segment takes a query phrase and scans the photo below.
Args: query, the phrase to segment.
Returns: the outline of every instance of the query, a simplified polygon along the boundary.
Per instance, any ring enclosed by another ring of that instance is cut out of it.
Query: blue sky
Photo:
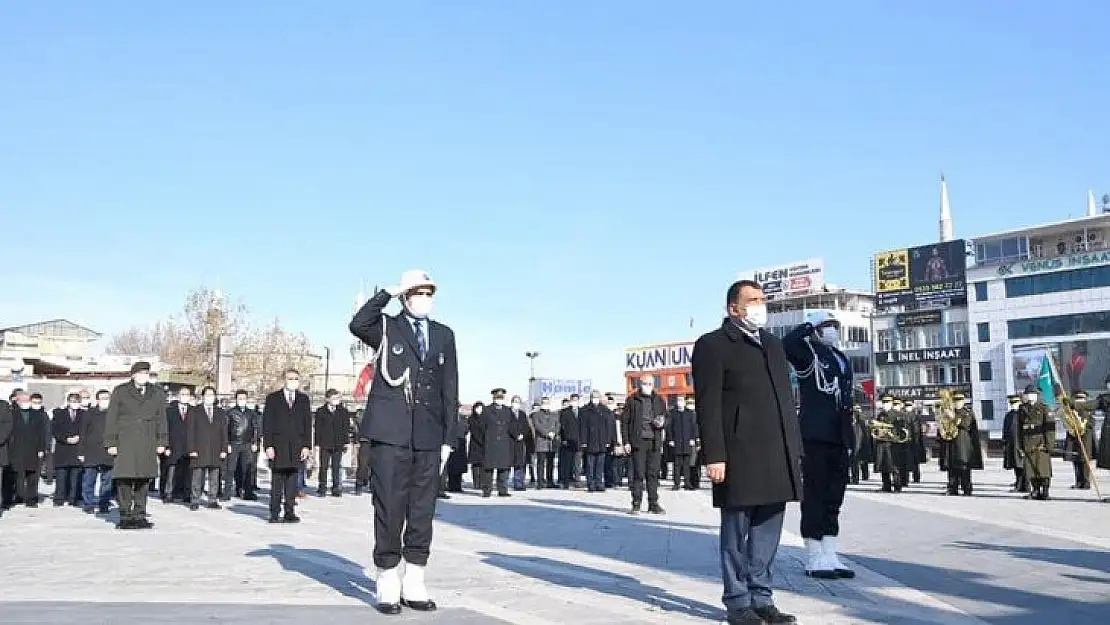
[[[1080,215],[1088,188],[1110,193],[1108,4],[1100,2],[978,1],[805,3],[489,2],[250,2],[137,3],[120,1],[9,5],[0,21],[0,212],[9,228],[0,325],[66,316],[108,333],[174,312],[190,286],[212,284],[244,300],[259,318],[275,317],[319,343],[344,351],[351,305],[361,280],[385,284],[412,266],[427,269],[441,284],[436,316],[457,329],[465,400],[479,399],[495,384],[523,393],[528,371],[524,350],[539,349],[539,375],[592,378],[603,388],[619,384],[624,346],[689,338],[719,323],[724,290],[740,270],[823,255],[830,283],[865,287],[871,253],[935,238],[939,174],[948,174],[957,235],[966,236]]]

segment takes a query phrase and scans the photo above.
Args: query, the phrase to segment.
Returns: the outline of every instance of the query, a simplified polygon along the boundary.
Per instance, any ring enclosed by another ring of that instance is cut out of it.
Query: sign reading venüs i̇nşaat
[[[670,370],[690,367],[690,360],[693,349],[694,342],[677,342],[672,343],[630,348],[625,349],[625,372]]]

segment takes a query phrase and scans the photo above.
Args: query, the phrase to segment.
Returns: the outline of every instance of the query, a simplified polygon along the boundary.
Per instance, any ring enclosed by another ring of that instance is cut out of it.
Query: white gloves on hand
[[[442,445],[441,448],[441,462],[445,463],[451,454],[453,449],[448,445]]]

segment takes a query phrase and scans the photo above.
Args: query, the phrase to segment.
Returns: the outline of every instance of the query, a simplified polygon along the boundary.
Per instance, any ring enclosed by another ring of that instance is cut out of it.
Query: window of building
[[[875,375],[877,384],[880,387],[897,386],[897,382],[894,368],[886,367],[877,370]]]
[[[992,363],[989,361],[980,361],[978,364],[979,377],[980,381],[992,381]]]
[[[911,386],[920,385],[924,383],[923,378],[924,378],[922,368],[918,366],[911,366],[911,367],[899,369],[899,378],[902,385]]]
[[[945,367],[942,365],[929,365],[925,367],[925,383],[933,385],[945,383]]]
[[[667,378],[667,388],[671,388],[675,387],[676,383],[676,376],[674,375],[669,375]]]
[[[847,337],[849,342],[858,343],[865,343],[869,341],[868,330],[865,328],[854,326],[847,326]]]
[[[868,374],[870,371],[870,359],[868,358],[857,356],[850,356],[849,358],[853,374],[859,375],[862,374]]]
[[[977,336],[978,342],[989,342],[991,339],[990,335],[989,322],[980,322],[976,324]]]
[[[1110,312],[1106,311],[1064,315],[1060,315],[1026,319],[1012,320],[1007,322],[1008,335],[1010,339],[1018,339],[1068,335],[1110,331]]]
[[[662,387],[661,378],[659,375],[654,375],[653,377],[652,375],[654,388],[659,389],[663,388]]]
[[[945,325],[948,346],[959,346],[968,344],[966,332],[966,324],[962,322],[952,322]]]
[[[980,400],[980,421],[990,421],[994,420],[994,404],[993,400],[987,399],[985,400]]]
[[[988,301],[988,291],[986,282],[975,282],[974,285],[975,301]]]
[[[1090,267],[1038,275],[1023,276],[1006,279],[1005,283],[1006,298],[1046,294],[1105,287],[1110,287],[1110,265],[1106,266]]]
[[[876,331],[876,339],[878,351],[892,351],[891,330],[881,329]]]
[[[961,363],[952,366],[952,374],[950,377],[952,383],[959,384],[967,384],[971,383],[971,367],[970,363]]]
[[[684,375],[684,381],[685,385],[688,389],[693,387],[692,374],[688,373]]]
[[[908,329],[900,334],[900,348],[905,350],[916,349],[920,346],[920,342],[918,338],[917,333],[914,329]]]
[[[943,333],[941,327],[937,326],[930,326],[922,329],[923,347],[930,348],[942,347],[944,345],[943,338]]]
[[[1014,237],[1002,240],[977,244],[975,252],[977,263],[999,262],[1017,260],[1025,260],[1028,256],[1027,241],[1026,237]]]

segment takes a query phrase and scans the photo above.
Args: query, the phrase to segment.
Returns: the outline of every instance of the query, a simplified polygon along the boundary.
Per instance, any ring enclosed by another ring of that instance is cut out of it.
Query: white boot
[[[832,568],[838,578],[850,579],[855,577],[855,572],[848,568],[839,560],[838,553],[838,538],[834,536],[825,536],[821,542],[821,547],[827,566]]]
[[[375,582],[378,608],[381,610],[390,606],[395,606],[399,609],[401,597],[401,581],[399,572],[397,567],[389,569],[378,569]]]
[[[436,609],[435,603],[430,598],[425,583],[425,567],[406,562],[404,575],[401,584],[401,604],[418,611],[432,611]]]
[[[807,555],[807,564],[805,570],[807,576],[825,579],[833,579],[836,575],[826,558],[821,541],[806,538],[805,543]]]

